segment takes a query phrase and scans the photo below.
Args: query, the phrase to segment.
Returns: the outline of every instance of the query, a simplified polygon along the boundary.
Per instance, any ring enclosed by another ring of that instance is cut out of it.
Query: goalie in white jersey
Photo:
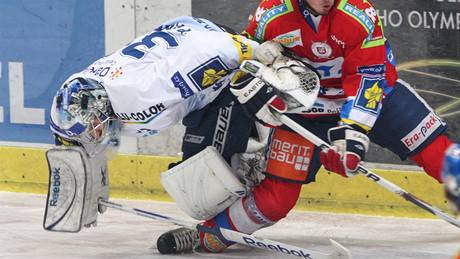
[[[241,36],[227,32],[222,28],[208,20],[184,16],[165,22],[153,31],[134,40],[123,48],[96,61],[81,72],[71,75],[60,88],[54,98],[51,110],[50,126],[60,147],[47,151],[50,174],[50,184],[44,226],[46,230],[59,231],[78,232],[82,226],[88,226],[96,222],[98,209],[102,213],[104,208],[98,205],[98,198],[108,199],[107,153],[118,145],[120,133],[137,136],[148,136],[175,125],[191,112],[199,110],[212,102],[232,80],[238,78],[238,68],[242,61],[253,58],[253,51],[259,44]]]

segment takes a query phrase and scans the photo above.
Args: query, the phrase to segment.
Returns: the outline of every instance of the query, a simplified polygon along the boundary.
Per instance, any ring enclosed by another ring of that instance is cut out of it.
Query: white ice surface
[[[155,248],[156,238],[163,232],[176,227],[172,225],[111,209],[99,217],[99,223],[96,228],[84,229],[77,234],[46,232],[42,227],[45,200],[46,196],[0,192],[0,258],[45,258],[49,259],[66,258],[143,258],[148,259],[175,258],[282,258],[281,254],[240,246],[232,247],[222,254],[205,255],[191,254],[172,256],[160,255]],[[317,251],[330,252],[328,239],[332,238],[351,250],[354,258],[388,259],[417,258],[450,259],[460,248],[460,229],[440,220],[414,219],[386,217],[375,217],[341,214],[300,212],[291,212],[287,218],[275,225],[257,232],[256,236],[271,239]],[[189,219],[171,203],[124,200],[117,200],[116,202],[186,220]]]

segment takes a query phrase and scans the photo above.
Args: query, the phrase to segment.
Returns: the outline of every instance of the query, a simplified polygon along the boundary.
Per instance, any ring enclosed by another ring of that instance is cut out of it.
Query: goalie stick
[[[333,252],[329,254],[321,252],[309,250],[299,247],[267,239],[259,238],[254,236],[231,230],[222,228],[207,228],[190,222],[177,219],[157,213],[129,207],[100,199],[99,204],[104,206],[134,214],[153,219],[171,223],[181,226],[206,232],[220,236],[230,241],[247,246],[280,253],[286,255],[302,258],[313,259],[352,259],[351,254],[349,250],[335,241],[331,239],[330,240],[333,250]]]
[[[443,212],[439,209],[429,204],[418,198],[412,194],[406,191],[400,187],[385,179],[361,165],[358,168],[357,172],[365,175],[369,179],[386,189],[402,197],[406,200],[412,203],[434,215],[441,219],[442,219],[455,226],[460,228],[460,221],[449,215]],[[278,116],[281,122],[312,143],[322,149],[328,149],[330,146],[324,141],[303,127],[287,116],[283,115],[272,109],[273,113]]]

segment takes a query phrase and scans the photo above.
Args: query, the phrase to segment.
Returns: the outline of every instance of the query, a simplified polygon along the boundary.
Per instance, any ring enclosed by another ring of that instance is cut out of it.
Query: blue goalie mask
[[[104,88],[96,81],[91,79],[75,78],[62,86],[54,97],[51,109],[51,114],[50,127],[53,132],[65,139],[77,142],[83,145],[90,155],[94,155],[105,150],[107,145],[118,146],[119,135],[121,126],[112,109],[108,95]]]

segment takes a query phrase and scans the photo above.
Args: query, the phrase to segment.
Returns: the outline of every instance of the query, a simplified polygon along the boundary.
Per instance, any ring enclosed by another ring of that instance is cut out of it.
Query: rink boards
[[[303,210],[353,213],[375,215],[419,217],[431,217],[429,214],[376,184],[371,180],[361,175],[351,179],[347,179],[322,169],[318,174],[316,182],[304,186],[296,208]],[[177,161],[178,157],[168,157],[133,155],[119,155],[109,163],[110,193],[112,197],[123,198],[172,201],[159,183],[161,172],[166,171],[170,162]],[[46,149],[34,148],[0,147],[0,191],[7,191],[37,193],[45,193],[47,189],[48,175],[48,169],[44,154]],[[446,201],[443,196],[442,186],[422,172],[374,169],[374,172],[437,207],[447,211]]]

